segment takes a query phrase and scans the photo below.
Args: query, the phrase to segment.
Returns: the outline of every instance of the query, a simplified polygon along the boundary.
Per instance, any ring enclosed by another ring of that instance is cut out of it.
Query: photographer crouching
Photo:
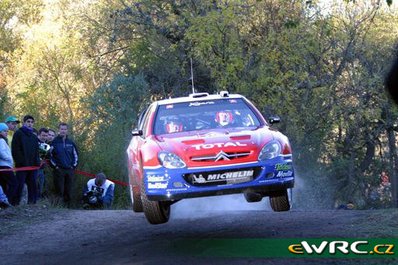
[[[114,192],[115,184],[111,181],[106,179],[105,173],[98,173],[95,178],[89,180],[84,188],[83,195],[83,209],[97,209],[110,208],[112,204],[114,196]]]

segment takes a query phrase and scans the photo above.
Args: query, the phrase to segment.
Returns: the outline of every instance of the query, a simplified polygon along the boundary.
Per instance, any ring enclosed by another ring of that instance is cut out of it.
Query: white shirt
[[[13,160],[10,147],[9,146],[3,138],[0,138],[0,166],[4,166],[12,168],[14,163]]]
[[[106,194],[107,189],[112,185],[114,185],[114,183],[112,181],[108,180],[106,180],[104,184],[101,186],[100,187],[101,188],[103,193],[102,192],[102,196],[103,198]],[[92,179],[91,179],[87,182],[87,186],[88,190],[89,191],[93,190],[95,187],[99,187],[97,186],[95,184],[95,178]]]

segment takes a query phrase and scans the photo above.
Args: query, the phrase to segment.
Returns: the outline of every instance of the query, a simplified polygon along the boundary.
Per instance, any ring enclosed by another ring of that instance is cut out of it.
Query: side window
[[[143,135],[145,136],[147,132],[148,128],[148,124],[151,116],[151,112],[152,114],[155,107],[155,105],[151,105],[147,110],[145,114],[143,117],[141,122],[139,122],[139,129],[142,130],[143,130]]]
[[[144,118],[148,112],[148,111],[150,107],[147,108],[139,114],[137,126],[138,129],[142,130]]]

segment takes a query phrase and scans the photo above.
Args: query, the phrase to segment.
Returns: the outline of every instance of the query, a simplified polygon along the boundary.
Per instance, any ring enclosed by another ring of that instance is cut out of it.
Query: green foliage
[[[32,113],[41,125],[54,127],[60,121],[67,121],[72,125],[74,137],[81,151],[81,169],[94,173],[102,171],[111,178],[126,181],[126,150],[138,113],[154,99],[184,95],[190,93],[190,58],[193,62],[195,87],[199,91],[213,92],[226,89],[232,92],[242,93],[254,102],[266,115],[279,114],[284,121],[277,127],[289,136],[293,146],[295,165],[302,185],[298,200],[304,204],[333,207],[335,201],[354,201],[362,207],[366,202],[365,187],[369,184],[376,187],[380,171],[388,170],[391,175],[398,175],[394,159],[393,138],[386,135],[396,129],[397,109],[393,107],[384,92],[383,81],[397,36],[390,25],[398,26],[396,11],[377,5],[348,1],[334,1],[329,10],[322,10],[316,5],[318,1],[275,1],[271,0],[195,1],[154,0],[132,1],[64,1],[46,2],[46,10],[56,10],[54,17],[44,19],[56,25],[56,30],[47,32],[46,24],[31,19],[41,16],[33,8],[23,23],[36,25],[26,29],[30,38],[18,39],[14,28],[0,28],[0,64],[2,54],[13,52],[5,78],[0,75],[0,88],[5,87],[11,104],[4,105],[5,111],[20,115]],[[24,10],[13,8],[23,3],[19,1],[3,1],[0,7],[0,17],[7,21]],[[117,187],[116,205],[121,207],[128,202],[127,189]]]
[[[1,86],[0,89],[0,113],[4,113],[5,106],[7,103],[8,99],[7,95],[7,91],[5,89],[1,89]],[[0,117],[2,121],[5,120],[6,116],[7,115],[0,115]]]
[[[18,25],[35,23],[40,20],[39,11],[41,6],[41,0],[33,0],[28,2],[21,0],[2,0],[0,3],[0,59],[4,52],[9,52],[16,48],[20,39],[16,29]]]
[[[90,116],[85,119],[85,123],[90,125],[89,131],[84,135],[80,135],[77,142],[86,143],[80,146],[81,159],[80,168],[88,172],[104,172],[111,179],[123,181],[128,183],[127,177],[126,156],[125,150],[130,138],[130,132],[138,116],[140,110],[145,106],[149,96],[147,92],[148,86],[142,75],[139,74],[135,76],[116,75],[108,84],[105,84],[96,90],[94,94],[84,101],[90,111]],[[128,200],[127,196],[129,191],[128,188],[117,186],[115,197],[115,205],[119,207],[125,205]]]
[[[0,109],[1,113],[6,112],[14,112],[13,108],[4,103],[9,100],[8,96],[6,76],[8,67],[11,61],[11,55],[13,51],[20,47],[22,37],[19,28],[36,22],[40,20],[39,12],[41,5],[41,0],[33,0],[28,2],[21,0],[2,0],[0,3]]]

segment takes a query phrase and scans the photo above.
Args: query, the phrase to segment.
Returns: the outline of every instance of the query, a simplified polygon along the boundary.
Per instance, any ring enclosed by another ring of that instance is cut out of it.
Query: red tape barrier
[[[13,172],[20,171],[27,171],[36,170],[40,168],[39,166],[25,166],[27,167],[12,168],[4,169],[0,169],[0,172],[9,171],[15,171]]]
[[[13,172],[20,171],[27,171],[36,170],[40,169],[40,166],[28,166],[26,167],[12,168],[4,169],[0,169],[0,172],[9,171],[15,171]],[[89,177],[95,177],[96,175],[94,174],[78,170],[75,170],[75,173],[78,174]],[[107,178],[108,179],[116,184],[128,187],[129,185],[129,184],[118,180],[114,180]]]

